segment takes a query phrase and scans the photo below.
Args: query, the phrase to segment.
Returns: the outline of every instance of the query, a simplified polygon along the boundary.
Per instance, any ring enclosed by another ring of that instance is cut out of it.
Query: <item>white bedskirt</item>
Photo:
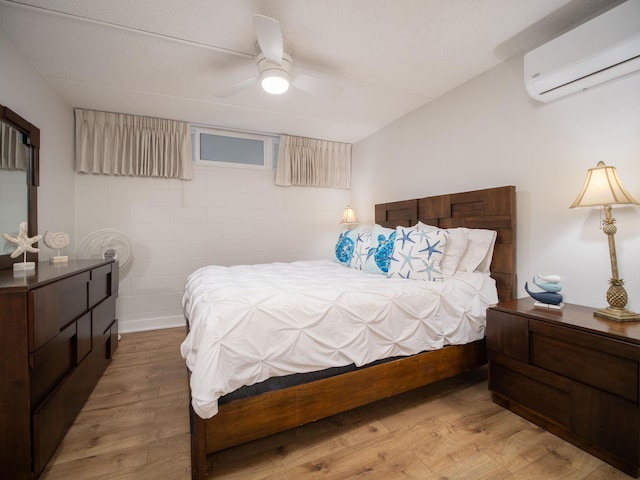
[[[384,358],[409,355],[453,344],[462,344],[484,338],[486,307],[498,302],[495,282],[487,274],[458,272],[449,280],[434,282],[390,278],[345,267],[329,260],[224,267],[212,266],[200,268],[188,277],[182,303],[190,331],[181,347],[181,352],[191,372],[192,406],[200,417],[209,418],[216,414],[218,398],[243,386],[260,382],[272,377],[313,371],[352,364],[359,366]]]

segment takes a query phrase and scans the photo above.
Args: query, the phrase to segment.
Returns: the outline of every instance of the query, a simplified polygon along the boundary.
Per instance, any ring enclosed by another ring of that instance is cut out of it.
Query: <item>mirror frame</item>
[[[36,235],[38,230],[37,213],[37,188],[39,185],[39,164],[40,130],[35,126],[6,106],[0,105],[0,121],[7,123],[21,132],[30,152],[26,173],[27,194],[28,228],[28,234],[31,236]],[[11,258],[10,254],[0,255],[0,269],[11,268],[15,262],[22,261],[23,257]],[[27,253],[27,261],[38,261],[38,253]],[[38,246],[37,242],[34,246]]]

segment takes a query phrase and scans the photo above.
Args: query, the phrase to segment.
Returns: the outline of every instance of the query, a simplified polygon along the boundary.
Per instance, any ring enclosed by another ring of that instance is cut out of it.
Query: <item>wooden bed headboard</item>
[[[463,227],[496,230],[497,236],[491,267],[491,276],[495,279],[500,301],[516,298],[516,195],[514,186],[501,187],[394,202],[375,205],[375,220],[377,224],[391,228],[414,225],[419,221],[442,228]]]

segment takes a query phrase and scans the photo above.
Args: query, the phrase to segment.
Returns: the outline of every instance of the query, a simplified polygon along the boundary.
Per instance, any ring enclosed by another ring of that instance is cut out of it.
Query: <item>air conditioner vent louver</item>
[[[613,69],[618,69],[624,66],[624,64],[629,62],[636,61],[636,62],[640,59],[640,55],[626,61],[618,63],[609,67],[592,73],[576,79],[571,82],[565,83],[556,87],[551,88],[547,90],[541,92],[543,95],[553,91],[567,86],[574,82],[585,80],[589,80],[593,77],[600,74],[605,73]],[[636,66],[630,65],[632,72],[638,70],[640,66]],[[589,88],[586,86],[582,88],[583,90]],[[616,77],[619,77],[618,73],[615,73]]]

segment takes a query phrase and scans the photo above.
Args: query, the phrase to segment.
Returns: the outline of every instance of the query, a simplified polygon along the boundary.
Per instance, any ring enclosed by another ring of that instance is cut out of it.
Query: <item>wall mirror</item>
[[[27,221],[28,225],[28,235],[32,236],[38,233],[37,216],[37,187],[39,183],[39,158],[40,130],[18,114],[6,106],[0,105],[0,233],[7,233],[13,236],[17,235],[20,222]],[[10,254],[16,249],[14,245],[5,241],[0,235],[0,268],[9,268],[16,262],[24,260],[22,255],[16,258],[11,258]],[[37,262],[37,253],[29,253],[26,260]]]

